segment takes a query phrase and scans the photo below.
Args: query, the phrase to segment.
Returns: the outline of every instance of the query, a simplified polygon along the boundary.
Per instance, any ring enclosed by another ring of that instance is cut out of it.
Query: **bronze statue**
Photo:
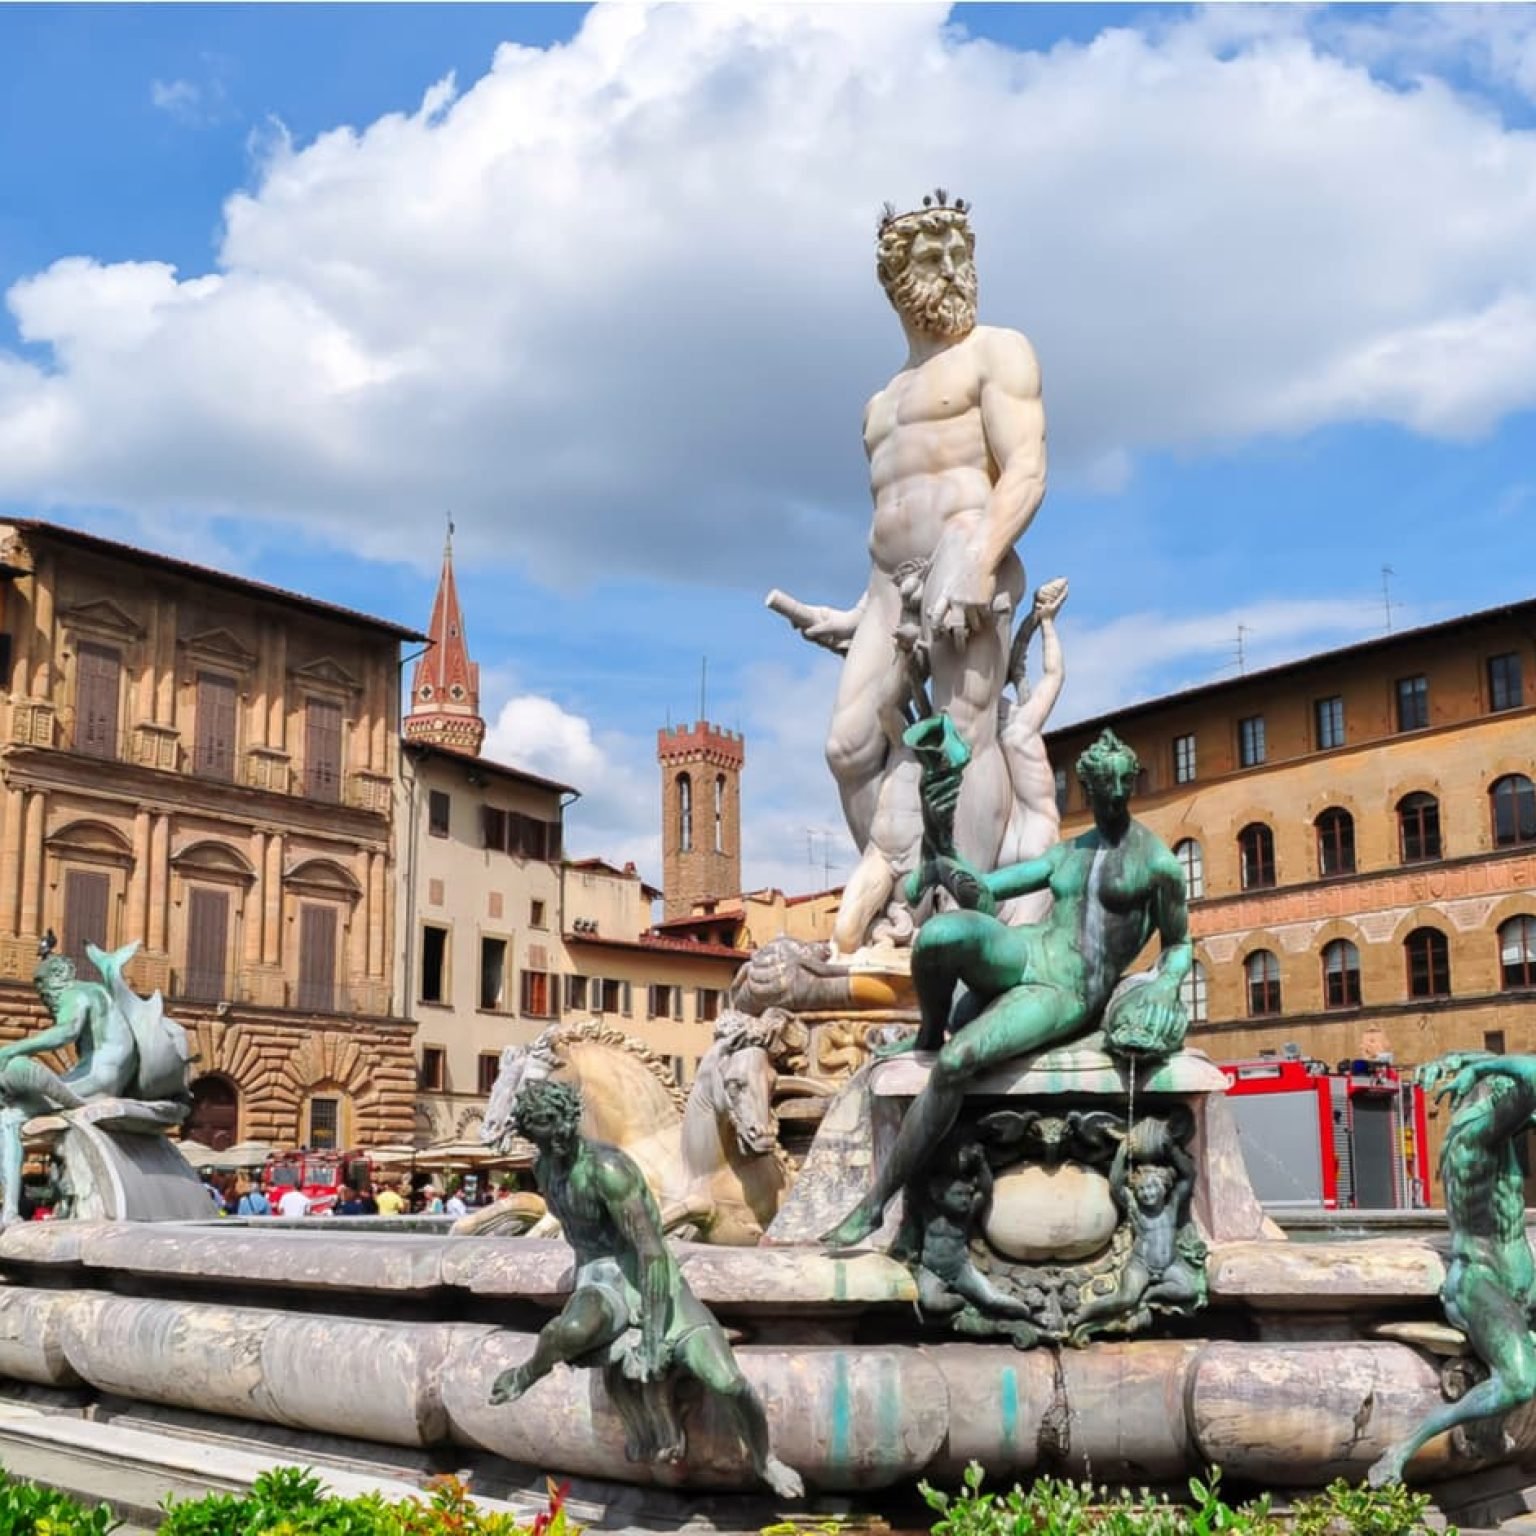
[[[728,1400],[758,1476],[783,1498],[798,1498],[804,1490],[799,1474],[773,1455],[765,1410],[734,1358],[722,1326],[690,1290],[664,1239],[658,1206],[638,1165],[623,1150],[580,1136],[581,1097],[571,1085],[545,1078],[523,1087],[513,1110],[517,1130],[538,1148],[535,1180],[578,1258],[574,1288],[562,1312],[541,1330],[529,1360],[500,1374],[493,1386],[491,1403],[514,1402],[558,1364],[604,1368],[606,1385],[627,1426],[629,1459],[680,1461],[686,1457],[686,1442],[672,1393],[680,1378],[691,1378]]]
[[[4,1183],[0,1225],[18,1220],[23,1149],[21,1131],[27,1120],[51,1110],[80,1108],[94,1099],[121,1097],[153,1102],[161,1121],[171,1126],[184,1118],[190,1107],[187,1081],[190,1053],[184,1030],[164,1015],[159,992],[141,1000],[128,987],[122,970],[138,948],[137,941],[115,952],[105,952],[87,943],[86,951],[105,983],[76,980],[73,961],[56,951],[57,938],[50,929],[40,943],[34,983],[54,1023],[23,1039],[0,1047],[0,1183]],[[76,1064],[60,1075],[36,1058],[43,1053],[73,1045],[77,1052]]]
[[[939,884],[958,900],[971,891],[972,908],[937,913],[921,925],[911,964],[923,1021],[914,1046],[939,1053],[927,1082],[909,1110],[868,1195],[824,1239],[835,1247],[856,1245],[874,1231],[894,1194],[919,1176],[955,1121],[971,1080],[1023,1056],[1079,1038],[1102,1023],[1107,1049],[1124,1057],[1165,1056],[1180,1047],[1186,1025],[1178,989],[1192,962],[1183,872],[1172,854],[1150,830],[1131,818],[1128,804],[1140,766],[1131,749],[1107,730],[1080,757],[1077,768],[1094,813],[1095,828],[1033,860],[983,875],[942,852],[944,814],[953,790],[947,779],[930,816],[932,854],[908,890],[915,902],[923,879]],[[1010,928],[990,913],[996,902],[1048,887],[1054,900],[1048,919],[1037,925]],[[1122,973],[1155,933],[1163,949],[1154,971],[1121,986]],[[967,989],[957,1005],[956,988],[962,981]]]
[[[1526,1236],[1524,1181],[1515,1143],[1536,1117],[1536,1057],[1451,1053],[1420,1068],[1419,1079],[1438,1099],[1451,1098],[1452,1112],[1439,1163],[1450,1227],[1451,1256],[1440,1296],[1447,1320],[1462,1331],[1489,1374],[1459,1398],[1434,1411],[1408,1436],[1381,1456],[1367,1474],[1373,1487],[1401,1480],[1406,1463],[1433,1438],[1459,1426],[1468,1426],[1511,1411],[1536,1398],[1536,1342],[1530,1329],[1530,1310],[1536,1299],[1536,1266]]]

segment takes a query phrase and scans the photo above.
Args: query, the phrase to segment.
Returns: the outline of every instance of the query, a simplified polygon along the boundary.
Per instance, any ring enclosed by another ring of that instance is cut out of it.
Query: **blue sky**
[[[655,868],[653,728],[695,710],[701,655],[709,655],[711,714],[749,733],[747,879],[804,886],[847,858],[818,750],[835,671],[760,606],[767,587],[850,603],[862,579],[867,503],[858,425],[864,400],[900,363],[899,337],[870,270],[872,210],[944,180],[976,203],[983,320],[1024,328],[1042,356],[1052,447],[1052,489],[1023,551],[1033,581],[1066,573],[1068,688],[1057,720],[1222,674],[1241,622],[1258,663],[1343,642],[1382,627],[1381,566],[1390,564],[1398,625],[1530,595],[1536,387],[1536,29],[1531,8],[848,7],[589,12],[575,6],[0,6],[0,508],[67,520],[414,623],[426,622],[447,508],[459,522],[460,580],[497,754],[584,786],[574,843]]]

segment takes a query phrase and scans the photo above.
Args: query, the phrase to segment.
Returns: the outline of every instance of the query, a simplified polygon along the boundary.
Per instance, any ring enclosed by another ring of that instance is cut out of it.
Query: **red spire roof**
[[[406,740],[421,741],[478,756],[487,729],[479,713],[478,665],[470,660],[454,573],[452,554],[452,525],[450,521],[440,578],[429,627],[429,647],[416,663],[409,708],[402,726]]]

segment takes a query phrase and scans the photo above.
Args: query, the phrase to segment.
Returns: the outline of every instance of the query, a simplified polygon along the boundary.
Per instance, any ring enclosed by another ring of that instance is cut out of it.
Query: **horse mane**
[[[571,1046],[596,1045],[625,1053],[652,1076],[668,1096],[680,1120],[686,1107],[686,1098],[668,1062],[639,1040],[597,1017],[582,1020],[563,1022],[552,1026],[541,1034],[537,1043],[558,1056]]]

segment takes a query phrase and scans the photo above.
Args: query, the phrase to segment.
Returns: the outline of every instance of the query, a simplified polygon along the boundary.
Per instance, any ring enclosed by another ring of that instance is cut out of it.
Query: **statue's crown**
[[[950,211],[962,221],[967,223],[971,205],[966,200],[956,197],[951,201],[947,190],[941,187],[935,189],[933,193],[923,197],[921,207],[899,214],[894,204],[888,201],[883,205],[879,222],[879,233],[883,234],[889,229],[910,220],[914,220],[939,209]]]

